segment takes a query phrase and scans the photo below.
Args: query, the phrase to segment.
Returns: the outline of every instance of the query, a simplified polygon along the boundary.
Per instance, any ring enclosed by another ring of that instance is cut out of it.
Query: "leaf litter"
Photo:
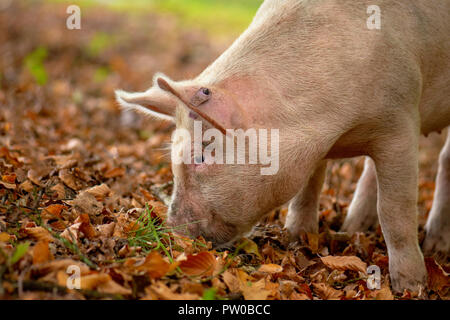
[[[306,235],[296,243],[290,243],[283,227],[287,211],[285,207],[273,211],[257,226],[252,234],[228,248],[217,250],[201,237],[194,239],[185,238],[165,226],[168,199],[172,190],[172,175],[164,146],[169,140],[173,125],[122,114],[114,100],[114,88],[123,87],[146,89],[150,84],[149,75],[161,70],[183,77],[190,77],[204,69],[225,47],[215,43],[200,30],[184,30],[173,20],[153,14],[151,26],[146,16],[129,17],[94,8],[88,9],[82,33],[72,32],[60,25],[65,18],[63,6],[15,1],[6,11],[0,11],[0,37],[4,53],[0,59],[0,297],[4,299],[241,299],[251,300],[278,299],[303,300],[331,299],[350,300],[385,299],[418,299],[417,293],[406,292],[395,296],[389,285],[387,252],[380,229],[349,235],[338,232],[362,168],[362,160],[351,160],[333,164],[320,200],[320,233]],[[421,142],[426,151],[421,158],[421,178],[419,204],[422,214],[419,218],[422,241],[425,218],[431,207],[434,184],[434,163],[443,137],[435,137],[432,142]],[[449,257],[426,257],[429,280],[426,296],[430,299],[449,299]],[[368,290],[366,268],[375,264],[381,268],[381,289]],[[67,288],[74,268],[79,271],[80,289]],[[108,44],[99,47],[95,43],[100,36]],[[103,34],[114,34],[114,41],[110,41]]]

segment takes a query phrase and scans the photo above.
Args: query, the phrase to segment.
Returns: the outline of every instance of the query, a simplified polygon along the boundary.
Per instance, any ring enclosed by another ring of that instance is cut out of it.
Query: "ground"
[[[275,210],[259,224],[251,236],[240,240],[227,249],[215,250],[202,238],[191,240],[177,235],[164,225],[167,199],[172,189],[172,178],[167,149],[173,125],[122,113],[114,99],[114,90],[119,88],[134,91],[148,89],[154,72],[161,71],[178,80],[195,76],[221,53],[233,39],[221,37],[219,42],[206,30],[189,27],[169,13],[126,14],[95,7],[83,11],[82,30],[66,30],[66,4],[14,1],[0,11],[0,297],[4,299],[366,299],[415,299],[418,295],[408,292],[394,295],[389,287],[386,246],[379,228],[352,236],[337,232],[344,218],[362,168],[362,159],[336,161],[330,165],[320,204],[320,235],[307,234],[301,242],[289,244],[283,225],[286,214],[286,208]],[[445,135],[433,134],[421,141],[419,204],[420,242],[424,238],[423,226],[432,203],[438,154]],[[429,274],[429,287],[424,295],[430,299],[449,299],[449,258],[437,256],[425,258]],[[366,269],[370,264],[381,267],[381,289],[368,289]],[[70,286],[80,284],[81,290],[75,290]]]

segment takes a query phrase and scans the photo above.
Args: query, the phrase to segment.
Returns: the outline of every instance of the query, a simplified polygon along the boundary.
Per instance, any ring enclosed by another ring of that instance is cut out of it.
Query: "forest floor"
[[[165,203],[172,190],[172,175],[166,147],[170,140],[172,124],[122,114],[114,98],[114,89],[141,91],[150,87],[153,73],[161,71],[178,80],[195,76],[220,54],[227,43],[214,41],[208,32],[184,28],[170,15],[153,14],[131,15],[93,7],[83,12],[82,30],[67,30],[65,5],[15,1],[7,8],[0,9],[0,295],[2,299],[301,299],[416,299],[417,295],[408,291],[395,295],[389,286],[387,251],[380,228],[351,236],[338,232],[344,218],[362,168],[363,159],[335,161],[330,165],[320,202],[320,235],[308,234],[301,243],[289,244],[283,225],[287,211],[285,207],[273,211],[256,228],[252,235],[237,241],[231,248],[216,250],[202,238],[191,240],[175,234],[163,224],[167,209]],[[420,162],[419,231],[421,243],[424,236],[423,226],[432,203],[438,154],[446,135],[433,134],[421,140]],[[426,257],[430,286],[425,294],[430,299],[448,299],[450,263],[445,257]],[[380,290],[368,290],[366,268],[370,265],[380,266],[382,279]],[[69,289],[67,284],[76,284],[77,271],[81,277],[80,290]]]

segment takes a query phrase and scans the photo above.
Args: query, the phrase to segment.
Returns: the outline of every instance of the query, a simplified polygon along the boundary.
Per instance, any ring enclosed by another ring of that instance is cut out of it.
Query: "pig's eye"
[[[212,94],[210,89],[203,87],[199,89],[192,98],[190,102],[193,105],[197,107],[209,100],[211,98],[211,94]]]
[[[211,93],[209,89],[207,88],[201,88],[202,93],[206,96],[209,96]]]

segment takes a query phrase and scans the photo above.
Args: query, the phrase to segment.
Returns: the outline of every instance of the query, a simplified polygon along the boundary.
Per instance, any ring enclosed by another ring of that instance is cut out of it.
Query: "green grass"
[[[128,242],[131,247],[141,247],[145,254],[154,250],[162,250],[172,263],[173,262],[172,249],[182,250],[181,248],[177,248],[176,245],[172,242],[172,238],[177,236],[174,232],[186,227],[186,225],[181,225],[176,228],[171,228],[166,226],[164,221],[157,216],[152,214],[154,207],[150,208],[146,205],[144,212],[140,215],[135,224],[137,228],[129,232]],[[196,240],[192,240],[192,244],[196,246],[206,247],[204,244]],[[195,224],[199,222],[191,222]]]
[[[155,12],[172,14],[177,16],[182,26],[202,29],[213,35],[227,35],[234,36],[244,30],[249,24],[263,0],[111,0],[107,1],[91,0],[46,0],[49,2],[53,2],[73,4],[79,5],[82,9],[97,6],[106,7],[113,10],[130,13],[142,13]]]

